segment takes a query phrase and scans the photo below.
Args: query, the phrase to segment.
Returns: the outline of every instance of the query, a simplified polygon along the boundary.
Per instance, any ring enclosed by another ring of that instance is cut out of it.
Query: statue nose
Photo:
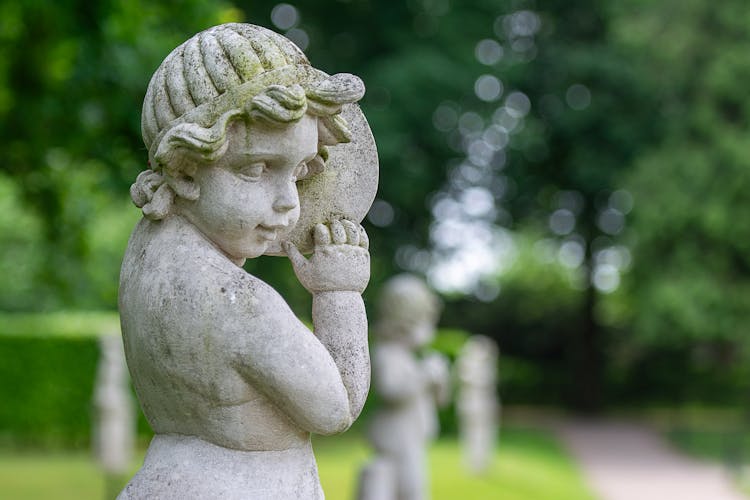
[[[287,212],[296,208],[298,204],[298,200],[296,191],[296,187],[294,188],[282,189],[276,198],[273,205],[273,209],[278,212]]]

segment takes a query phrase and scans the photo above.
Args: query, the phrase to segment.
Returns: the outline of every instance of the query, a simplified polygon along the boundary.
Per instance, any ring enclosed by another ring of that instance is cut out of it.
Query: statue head
[[[378,305],[379,314],[376,332],[380,338],[394,340],[405,343],[412,347],[422,347],[431,341],[438,321],[441,308],[440,300],[422,279],[410,274],[401,274],[390,279],[383,285]]]
[[[328,75],[312,67],[305,56],[291,41],[267,29],[253,25],[232,23],[214,27],[197,34],[171,52],[152,76],[144,101],[142,116],[143,139],[148,149],[150,168],[140,174],[131,189],[131,197],[147,218],[157,220],[164,218],[182,203],[188,205],[200,198],[201,184],[197,180],[201,168],[219,165],[229,149],[254,144],[254,135],[280,134],[304,121],[310,122],[316,132],[314,156],[292,172],[295,182],[323,171],[328,154],[326,147],[351,140],[347,124],[339,115],[344,104],[357,102],[365,92],[360,78],[347,74]]]

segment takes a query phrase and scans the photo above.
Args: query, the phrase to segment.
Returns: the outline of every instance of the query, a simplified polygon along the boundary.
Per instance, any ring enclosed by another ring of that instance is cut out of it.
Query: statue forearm
[[[367,319],[363,301],[359,293],[350,291],[316,292],[313,297],[313,321],[315,334],[328,351],[338,367],[342,382],[348,394],[350,415],[352,422],[359,416],[369,391],[370,379],[370,360],[367,337]]]

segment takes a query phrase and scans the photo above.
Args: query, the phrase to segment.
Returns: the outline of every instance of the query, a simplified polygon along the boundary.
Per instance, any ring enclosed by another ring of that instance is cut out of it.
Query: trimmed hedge
[[[84,448],[90,445],[93,411],[92,398],[99,354],[98,337],[120,331],[117,312],[87,312],[45,314],[0,314],[0,447]],[[444,353],[453,360],[469,334],[459,330],[440,330],[432,347]],[[443,431],[455,432],[455,417],[452,405],[440,412]],[[153,434],[139,409],[138,414],[138,436],[143,443]],[[368,399],[364,414],[376,403],[376,398],[372,397]]]
[[[6,447],[52,447],[81,448],[89,446],[93,414],[92,397],[99,356],[98,336],[120,331],[117,313],[97,312],[59,313],[47,314],[0,314],[0,415],[0,444]],[[139,415],[139,434],[146,439],[151,433],[144,418]]]
[[[100,311],[79,311],[75,312],[29,313],[0,313],[0,337],[9,336],[58,337],[96,338],[104,334],[119,332],[119,317],[116,312]]]
[[[88,444],[91,425],[91,401],[99,351],[95,337],[33,337],[17,335],[0,335],[0,401],[0,438],[4,444],[24,445],[80,447]]]

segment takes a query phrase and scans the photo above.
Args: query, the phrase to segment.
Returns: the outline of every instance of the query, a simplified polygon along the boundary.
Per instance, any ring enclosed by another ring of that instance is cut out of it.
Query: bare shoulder
[[[157,308],[163,314],[180,314],[180,324],[187,322],[211,324],[215,328],[221,325],[230,328],[242,326],[242,330],[247,330],[256,318],[263,317],[266,321],[270,315],[290,320],[295,316],[279,293],[266,283],[234,264],[190,224],[179,218],[173,218],[156,223],[143,221],[136,227],[130,240],[123,264],[121,280],[121,297],[129,300],[144,301],[147,308]]]

